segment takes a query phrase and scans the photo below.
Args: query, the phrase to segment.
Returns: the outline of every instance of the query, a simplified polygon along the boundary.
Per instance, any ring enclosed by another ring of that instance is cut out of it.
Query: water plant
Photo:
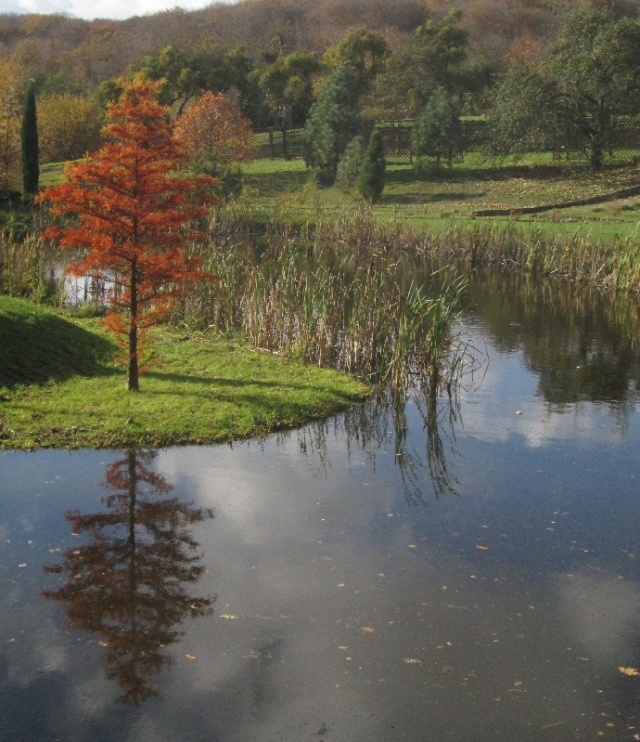
[[[451,321],[466,281],[453,270],[431,271],[422,255],[408,255],[394,234],[380,237],[363,210],[353,223],[319,225],[294,232],[286,227],[264,236],[261,240],[214,239],[202,254],[206,268],[219,277],[216,285],[197,287],[184,301],[175,319],[196,327],[207,327],[222,335],[231,336],[238,332],[255,346],[272,352],[293,354],[305,362],[336,369],[400,387],[410,372],[437,374],[446,360]],[[421,274],[430,276],[428,285],[409,278],[419,265]]]
[[[62,282],[55,269],[55,257],[53,253],[38,236],[32,233],[21,235],[10,225],[0,232],[0,294],[17,297],[29,298],[40,303],[59,303],[62,297]]]

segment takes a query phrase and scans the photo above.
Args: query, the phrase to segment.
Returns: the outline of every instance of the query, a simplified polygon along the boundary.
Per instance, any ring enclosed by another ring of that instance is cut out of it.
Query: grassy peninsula
[[[241,344],[209,337],[206,333],[186,333],[163,325],[154,329],[153,344],[159,364],[142,377],[140,393],[128,393],[125,388],[125,373],[112,362],[113,344],[97,319],[78,318],[52,311],[23,300],[0,296],[0,449],[32,449],[40,447],[161,447],[171,445],[208,444],[261,435],[330,414],[368,395],[368,388],[353,378],[250,348]]]

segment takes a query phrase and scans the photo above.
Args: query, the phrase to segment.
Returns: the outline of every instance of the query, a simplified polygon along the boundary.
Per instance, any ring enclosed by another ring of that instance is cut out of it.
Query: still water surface
[[[371,402],[317,426],[229,447],[185,448],[139,453],[100,451],[0,453],[0,742],[63,741],[342,742],[634,740],[640,732],[640,679],[622,674],[619,667],[640,668],[640,582],[639,578],[640,464],[638,313],[628,301],[613,305],[566,287],[490,278],[472,284],[457,332],[475,350],[476,370],[464,378],[458,397],[412,399],[401,415]]]

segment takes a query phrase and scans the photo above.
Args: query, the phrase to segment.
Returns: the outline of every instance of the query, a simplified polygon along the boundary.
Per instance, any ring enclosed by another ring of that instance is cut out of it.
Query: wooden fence
[[[273,127],[257,133],[257,159],[284,159],[305,158],[303,129],[296,129]],[[640,121],[635,119],[621,120],[607,137],[605,161],[628,161],[640,159]],[[382,133],[387,163],[395,164],[413,164],[415,157],[411,146],[412,120],[387,121],[377,125]],[[545,151],[554,160],[587,160],[590,154],[584,138],[576,129],[551,133]],[[463,162],[465,154],[472,152],[489,152],[486,121],[479,119],[463,119],[461,136],[455,151],[455,159]],[[367,141],[373,126],[363,127],[362,135]]]

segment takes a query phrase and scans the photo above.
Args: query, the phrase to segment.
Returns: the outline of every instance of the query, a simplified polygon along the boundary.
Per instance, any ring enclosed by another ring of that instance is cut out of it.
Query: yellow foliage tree
[[[101,130],[103,123],[103,115],[101,107],[96,99],[86,96],[74,96],[67,93],[44,96],[38,101],[38,123],[40,150],[42,162],[54,162],[74,160],[98,149],[101,142]]]
[[[20,139],[21,106],[23,82],[19,68],[9,62],[0,62],[0,189],[20,188],[21,180],[20,154],[21,150]]]

